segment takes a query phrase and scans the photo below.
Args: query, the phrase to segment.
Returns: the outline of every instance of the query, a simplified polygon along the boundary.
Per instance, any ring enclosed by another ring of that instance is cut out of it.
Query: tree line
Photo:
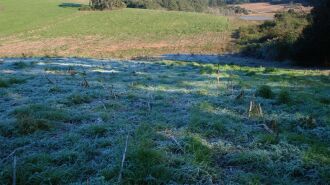
[[[234,4],[254,2],[268,2],[275,3],[298,2],[304,2],[307,0],[90,0],[91,7],[94,9],[110,9],[128,7],[132,8],[155,9],[161,9],[181,11],[190,11],[201,12],[205,11],[209,7],[219,7],[224,6],[228,4]]]

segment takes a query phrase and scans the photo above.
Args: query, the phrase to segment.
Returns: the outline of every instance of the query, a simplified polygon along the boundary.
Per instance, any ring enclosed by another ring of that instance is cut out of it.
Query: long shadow
[[[274,61],[259,59],[248,57],[243,56],[239,54],[225,54],[221,55],[203,54],[165,54],[160,57],[160,59],[167,60],[184,61],[189,62],[193,62],[209,64],[232,65],[244,66],[253,67],[270,67],[284,69],[295,69],[299,70],[303,69],[324,70],[329,70],[330,68],[330,67],[304,67],[298,66],[293,63],[288,61],[286,62],[282,62]]]
[[[60,3],[62,4],[58,5],[59,7],[66,8],[78,8],[82,7],[82,4],[76,3]]]

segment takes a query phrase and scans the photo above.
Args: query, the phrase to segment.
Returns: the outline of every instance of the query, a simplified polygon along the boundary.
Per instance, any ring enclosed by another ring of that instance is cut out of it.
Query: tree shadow
[[[83,6],[82,4],[76,3],[60,3],[62,4],[58,5],[59,7],[64,8],[79,8]]]
[[[167,54],[163,55],[158,59],[167,60],[181,61],[190,62],[194,62],[208,64],[232,65],[234,65],[252,67],[270,67],[282,69],[293,69],[300,70],[304,69],[323,70],[329,70],[330,68],[328,67],[306,67],[298,66],[294,63],[290,61],[275,61],[262,59],[258,59],[250,57],[242,56],[242,55],[238,53],[236,54],[224,54],[220,55],[206,54]]]

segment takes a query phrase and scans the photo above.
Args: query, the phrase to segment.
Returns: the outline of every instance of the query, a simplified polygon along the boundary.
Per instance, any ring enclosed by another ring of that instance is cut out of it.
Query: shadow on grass
[[[188,62],[195,62],[207,64],[234,65],[252,67],[272,67],[282,69],[295,69],[302,70],[300,69],[326,70],[330,70],[330,67],[304,67],[295,65],[293,62],[287,61],[281,61],[283,62],[267,60],[262,59],[258,59],[250,57],[245,57],[239,54],[225,54],[221,55],[207,54],[165,54],[160,57],[160,59],[165,60],[183,61]]]
[[[62,4],[58,5],[59,7],[66,8],[79,8],[83,6],[82,4],[74,3],[60,3]]]

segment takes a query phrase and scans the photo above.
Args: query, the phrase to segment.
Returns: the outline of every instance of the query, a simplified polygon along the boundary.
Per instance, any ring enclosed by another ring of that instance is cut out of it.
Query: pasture
[[[82,5],[80,1],[46,0],[33,0],[29,1],[21,0],[17,1],[5,0],[0,2],[0,6],[3,7],[0,13],[0,56],[4,57],[23,56],[70,56],[107,58],[111,57],[120,58],[127,58],[143,56],[147,55],[151,56],[169,53],[220,53],[231,50],[231,29],[233,26],[230,22],[230,18],[215,15],[181,12],[175,12],[156,10],[126,9],[111,11],[79,11],[78,8]]]
[[[174,61],[161,59],[152,61],[124,61],[69,58],[46,58],[4,59],[0,65],[0,121],[0,180],[1,184],[11,184],[13,171],[13,150],[16,160],[15,170],[18,184],[113,184],[119,181],[123,184],[297,184],[326,184],[329,180],[329,146],[330,108],[329,85],[330,80],[328,71],[259,67],[238,66],[231,63],[232,58],[219,58],[215,63]],[[123,153],[127,155],[121,167]],[[253,62],[245,58],[245,64]]]

